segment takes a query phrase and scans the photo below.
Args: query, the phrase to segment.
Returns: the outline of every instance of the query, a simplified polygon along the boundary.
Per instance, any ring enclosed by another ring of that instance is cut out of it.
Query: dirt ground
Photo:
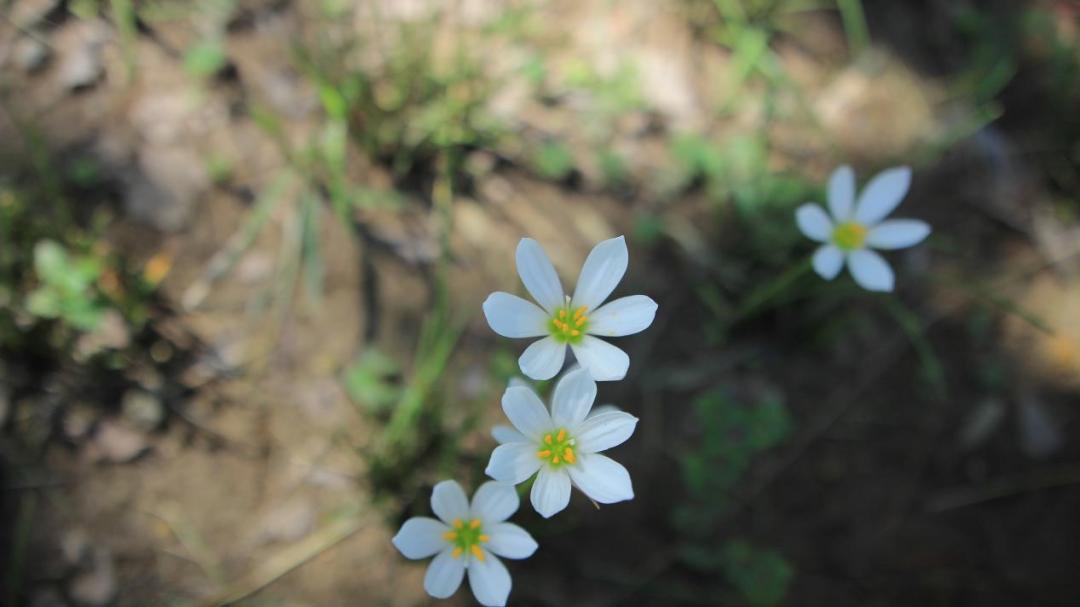
[[[896,255],[898,275],[935,269],[938,278],[900,289],[896,298],[917,313],[947,381],[945,395],[928,389],[918,344],[871,298],[853,294],[844,303],[858,326],[842,341],[825,335],[839,308],[810,298],[763,312],[734,328],[721,349],[704,344],[712,313],[692,288],[743,242],[738,214],[713,211],[700,187],[664,203],[648,177],[622,191],[602,188],[586,163],[571,178],[557,182],[482,150],[468,160],[483,167],[450,206],[451,308],[468,320],[447,372],[448,399],[474,404],[444,414],[452,420],[478,418],[462,441],[460,465],[436,460],[389,491],[372,481],[366,453],[377,446],[382,426],[351,401],[340,383],[343,370],[370,343],[408,361],[432,301],[439,212],[418,192],[407,192],[403,211],[360,213],[361,239],[340,221],[322,221],[318,230],[326,267],[321,302],[281,288],[283,252],[293,245],[291,206],[280,204],[228,274],[208,282],[207,271],[288,160],[246,109],[261,104],[288,116],[286,138],[306,141],[318,127],[317,92],[293,68],[290,42],[311,36],[310,3],[242,1],[226,36],[230,75],[194,85],[178,53],[198,32],[194,25],[147,26],[134,38],[139,74],[132,79],[113,22],[69,16],[64,2],[16,0],[0,31],[0,65],[13,83],[0,118],[0,147],[17,150],[21,138],[11,115],[31,116],[51,151],[93,157],[108,173],[117,219],[108,230],[113,245],[136,260],[167,259],[149,352],[159,343],[176,357],[101,394],[40,409],[54,438],[32,451],[18,438],[27,414],[4,422],[3,553],[28,528],[21,579],[5,578],[5,596],[27,605],[426,605],[422,566],[400,558],[388,541],[407,514],[424,509],[430,484],[458,471],[479,482],[501,388],[488,372],[491,357],[519,352],[492,334],[478,312],[489,291],[517,288],[510,252],[523,235],[543,241],[560,273],[571,278],[595,241],[633,232],[643,214],[663,216],[669,236],[650,246],[631,243],[631,269],[619,293],[650,293],[661,307],[651,331],[621,342],[633,360],[629,377],[600,394],[642,418],[637,436],[614,453],[633,473],[637,500],[598,511],[576,495],[566,516],[546,522],[524,507],[519,520],[542,541],[533,559],[512,565],[515,605],[743,604],[707,575],[681,562],[670,520],[683,495],[677,458],[701,439],[689,404],[709,382],[739,394],[782,393],[797,426],[791,439],[753,464],[721,533],[751,538],[781,551],[796,570],[785,605],[1074,605],[1080,597],[1080,440],[1080,233],[1074,222],[1054,220],[1034,143],[1037,103],[1021,95],[1005,98],[1007,116],[918,169],[904,212],[951,234],[937,247]],[[838,66],[846,45],[835,17],[811,12],[800,26],[805,35],[778,43],[784,66],[799,81],[833,148],[796,123],[773,126],[771,167],[824,179],[838,156],[872,168],[917,150],[972,109],[949,103],[944,79],[900,41],[916,9],[888,29],[889,3],[869,2],[871,32],[884,31],[869,68]],[[653,121],[678,131],[706,128],[732,71],[730,54],[701,41],[682,13],[665,4],[597,1],[547,3],[541,17],[563,23],[551,62],[573,57],[601,67],[630,56],[639,63],[646,108],[622,119],[613,138],[640,176],[661,165]],[[521,128],[574,139],[582,117],[571,104],[552,107],[523,97],[510,79],[491,104]],[[132,388],[154,393],[168,413],[167,423],[152,431],[133,430],[120,402]],[[1054,328],[1048,332],[957,287],[955,276],[987,277],[996,298],[1015,302]],[[42,67],[19,67],[17,52],[33,31],[50,54]],[[15,394],[13,412],[49,399],[48,381],[64,381],[59,370],[42,375],[40,391]],[[232,169],[227,182],[215,183],[204,171],[208,155],[226,156]],[[461,2],[464,23],[484,23],[497,2]],[[417,2],[385,2],[384,18],[409,20]],[[755,117],[741,114],[709,131],[714,138],[737,132]],[[364,164],[362,179],[384,185],[393,180],[386,168]],[[73,84],[81,56],[98,60],[87,83]],[[987,368],[1006,377],[998,390],[987,389]],[[444,604],[472,604],[465,590]],[[10,360],[8,373],[31,366]],[[754,262],[731,258],[741,272]]]

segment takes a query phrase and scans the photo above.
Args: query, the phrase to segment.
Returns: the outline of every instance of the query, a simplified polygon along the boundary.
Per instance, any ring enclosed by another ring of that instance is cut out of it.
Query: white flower
[[[467,570],[472,592],[479,603],[486,606],[505,606],[512,585],[509,573],[496,555],[511,559],[523,559],[533,555],[538,545],[529,534],[517,525],[505,522],[519,507],[519,499],[513,485],[490,481],[480,486],[469,503],[460,485],[449,479],[437,484],[432,491],[431,508],[439,520],[427,517],[413,517],[406,521],[391,542],[408,559],[420,559],[435,556],[428,568],[424,581],[424,589],[434,598],[448,598],[458,589]]]
[[[538,473],[531,490],[531,502],[537,512],[547,518],[564,509],[569,503],[571,485],[575,486],[595,502],[607,504],[632,499],[634,495],[629,473],[622,465],[599,453],[624,442],[631,436],[638,420],[632,415],[607,406],[590,413],[597,389],[596,383],[584,368],[575,368],[563,376],[555,387],[550,414],[534,391],[524,385],[510,385],[502,396],[502,406],[513,427],[497,426],[492,433],[501,444],[492,453],[486,472],[493,479],[518,484]]]
[[[601,242],[595,246],[586,259],[572,297],[565,295],[556,272],[545,252],[534,239],[521,239],[516,251],[516,263],[519,275],[526,288],[540,306],[506,292],[491,293],[482,306],[490,327],[500,335],[513,338],[544,337],[529,346],[520,357],[519,364],[523,373],[532,379],[545,380],[552,378],[562,369],[567,345],[572,349],[577,360],[596,381],[620,380],[624,377],[629,365],[629,357],[624,351],[594,336],[615,337],[641,332],[652,323],[658,305],[650,298],[642,295],[623,297],[601,306],[624,275],[628,264],[628,252],[623,236]]]
[[[924,240],[931,232],[930,226],[923,221],[908,219],[883,220],[896,208],[908,191],[911,179],[911,170],[907,166],[885,170],[871,179],[855,203],[855,176],[850,166],[841,166],[834,171],[829,180],[827,193],[830,216],[817,203],[806,203],[796,210],[796,219],[800,231],[811,240],[824,243],[814,254],[812,264],[815,271],[826,280],[831,280],[838,275],[846,259],[848,267],[855,281],[869,291],[892,291],[894,283],[894,274],[888,263],[872,249],[890,250],[910,247]]]

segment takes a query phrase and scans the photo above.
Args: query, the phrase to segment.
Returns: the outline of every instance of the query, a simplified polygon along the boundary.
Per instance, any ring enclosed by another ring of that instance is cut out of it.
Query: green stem
[[[849,46],[853,54],[860,55],[869,46],[870,38],[864,12],[862,7],[861,0],[837,0],[837,7],[841,15],[843,25],[848,41]]]
[[[893,295],[888,294],[883,297],[886,309],[894,318],[911,343],[921,363],[925,376],[930,382],[934,389],[936,396],[941,400],[947,399],[947,387],[945,381],[944,367],[926,336],[926,325],[919,316]]]
[[[784,273],[754,290],[741,301],[730,321],[730,324],[753,317],[765,309],[768,302],[786,290],[800,278],[812,269],[811,259],[809,257],[787,269]]]

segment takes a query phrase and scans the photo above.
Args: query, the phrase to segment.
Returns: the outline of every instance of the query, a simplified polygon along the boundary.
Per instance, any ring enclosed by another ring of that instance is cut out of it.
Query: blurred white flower
[[[523,559],[533,555],[538,545],[525,530],[516,525],[505,522],[519,507],[519,499],[513,485],[491,481],[479,486],[470,504],[460,485],[454,480],[439,482],[433,489],[431,500],[432,510],[439,520],[427,517],[413,517],[406,521],[391,542],[408,559],[421,559],[434,556],[425,576],[424,589],[434,598],[448,598],[458,589],[467,570],[472,592],[479,603],[486,606],[504,606],[513,585],[509,573],[496,555],[511,559]]]
[[[500,335],[513,338],[544,337],[529,346],[518,360],[522,372],[532,379],[545,380],[552,378],[563,368],[567,345],[572,349],[577,360],[596,381],[618,380],[624,378],[629,365],[629,357],[624,351],[594,336],[615,337],[641,332],[653,322],[657,303],[645,295],[626,296],[602,305],[624,275],[628,264],[628,252],[623,236],[598,243],[585,260],[573,297],[565,295],[555,269],[541,246],[534,239],[521,239],[516,252],[517,271],[526,288],[540,306],[506,292],[491,293],[482,306],[490,327]]]
[[[632,499],[634,495],[629,473],[622,465],[599,453],[624,442],[632,435],[638,419],[607,405],[590,413],[598,387],[585,368],[575,368],[563,376],[555,387],[550,414],[534,391],[523,385],[510,385],[502,396],[502,406],[513,427],[500,426],[493,429],[493,435],[501,444],[492,453],[486,472],[493,479],[518,484],[538,473],[531,490],[531,502],[538,513],[547,518],[568,506],[572,484],[595,502],[607,504]]]
[[[888,263],[872,249],[889,250],[910,247],[922,241],[930,234],[931,227],[923,221],[908,219],[885,220],[907,193],[911,179],[911,170],[907,167],[897,167],[883,171],[870,180],[856,201],[854,171],[847,165],[838,168],[831,174],[827,190],[829,214],[817,203],[806,203],[796,210],[796,219],[800,231],[811,240],[824,243],[814,254],[812,264],[815,271],[826,280],[831,280],[838,275],[845,261],[856,283],[869,291],[892,291],[894,284],[894,274]]]

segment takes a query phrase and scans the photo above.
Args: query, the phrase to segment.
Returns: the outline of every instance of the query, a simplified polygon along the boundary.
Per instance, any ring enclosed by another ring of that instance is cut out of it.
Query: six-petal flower
[[[460,485],[453,480],[439,482],[432,491],[431,507],[438,520],[428,517],[413,517],[406,521],[391,541],[406,558],[421,559],[434,556],[425,576],[424,589],[434,598],[447,598],[457,590],[467,571],[471,589],[478,602],[486,606],[501,606],[506,604],[512,584],[509,572],[495,555],[511,559],[523,559],[533,555],[538,545],[526,531],[514,524],[505,522],[519,507],[519,499],[513,485],[491,481],[480,486],[470,503]]]
[[[563,367],[567,346],[573,351],[577,360],[596,381],[618,380],[624,378],[629,365],[629,357],[624,351],[596,337],[617,337],[637,333],[648,327],[654,319],[657,305],[651,298],[641,295],[623,297],[602,305],[624,275],[628,264],[628,252],[623,236],[601,242],[595,246],[586,259],[572,297],[565,295],[557,274],[543,248],[534,239],[521,239],[516,252],[516,262],[519,275],[526,288],[540,306],[504,291],[492,293],[483,304],[483,310],[490,327],[500,335],[513,338],[543,337],[526,348],[518,361],[522,372],[532,379],[546,380],[555,376]]]
[[[796,222],[801,232],[812,240],[823,243],[813,255],[812,264],[815,271],[827,281],[837,277],[845,262],[857,284],[870,291],[892,291],[894,284],[894,274],[888,263],[872,249],[889,250],[910,247],[924,240],[931,232],[930,226],[923,221],[908,219],[885,220],[907,193],[911,178],[911,170],[905,166],[884,170],[869,181],[856,201],[854,171],[848,166],[841,166],[834,171],[829,179],[827,191],[829,214],[817,203],[806,203],[796,210]]]
[[[608,407],[590,414],[597,390],[596,384],[584,368],[575,368],[564,375],[554,389],[550,414],[534,391],[523,385],[510,385],[502,396],[502,407],[514,428],[498,427],[492,433],[501,444],[492,453],[485,473],[497,480],[517,484],[536,474],[530,497],[535,510],[547,519],[568,506],[571,487],[575,486],[595,502],[607,504],[632,499],[634,495],[629,473],[622,465],[600,453],[627,440],[636,428],[637,418],[627,413]]]

